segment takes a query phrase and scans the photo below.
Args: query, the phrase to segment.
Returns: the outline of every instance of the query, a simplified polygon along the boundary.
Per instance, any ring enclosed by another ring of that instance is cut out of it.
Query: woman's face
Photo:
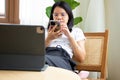
[[[63,24],[67,24],[69,19],[69,17],[65,10],[63,8],[57,7],[56,7],[53,12],[53,19],[59,21],[60,21],[61,26]]]

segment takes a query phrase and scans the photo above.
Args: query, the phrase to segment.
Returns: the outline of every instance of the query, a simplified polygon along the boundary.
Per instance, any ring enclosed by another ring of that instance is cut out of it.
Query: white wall
[[[108,56],[109,54],[108,59],[108,80],[120,80],[120,41],[119,43],[120,39],[120,34],[119,36],[120,32],[120,19],[119,21],[120,17],[120,7],[119,9],[120,5],[120,0],[105,0],[106,14],[106,24],[109,29],[110,29],[109,40],[109,47]]]
[[[45,11],[46,13],[46,7],[51,6],[52,6],[54,2],[52,1],[54,0],[41,0],[43,1],[39,0],[20,0],[20,24],[29,24],[42,25],[46,28],[48,24],[47,24],[49,20],[48,17],[47,18]]]

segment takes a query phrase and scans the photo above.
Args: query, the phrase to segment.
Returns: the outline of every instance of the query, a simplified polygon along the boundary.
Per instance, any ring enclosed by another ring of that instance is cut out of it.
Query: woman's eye
[[[65,14],[63,13],[60,14],[63,16],[65,16]]]
[[[54,13],[53,15],[54,17],[63,16],[63,17],[67,15],[64,13]]]
[[[58,16],[58,14],[53,14],[53,16]]]

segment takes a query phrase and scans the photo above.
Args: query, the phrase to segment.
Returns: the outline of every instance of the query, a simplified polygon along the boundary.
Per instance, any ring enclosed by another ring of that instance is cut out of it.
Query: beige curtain
[[[80,14],[83,18],[82,24],[81,22],[80,25],[84,32],[103,32],[105,29],[105,11],[104,4],[104,0],[78,0],[76,1],[80,1],[81,5],[80,6],[80,11],[78,11],[79,13],[77,14]],[[91,78],[95,78],[99,77],[99,73],[95,72],[90,72],[89,78],[90,77]]]
[[[105,30],[105,13],[104,9],[105,11],[104,6],[104,0],[90,0],[89,3],[87,11],[87,14],[85,20],[84,27],[84,31],[89,32],[100,32]]]

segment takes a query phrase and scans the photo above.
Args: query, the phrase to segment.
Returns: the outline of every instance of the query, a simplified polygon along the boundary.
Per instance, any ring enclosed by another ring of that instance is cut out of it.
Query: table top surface
[[[17,71],[13,70],[15,71],[11,70],[0,70],[0,80],[81,80],[79,76],[75,73],[71,71],[55,67],[47,67],[45,71]]]
[[[103,79],[81,79],[80,76],[79,76],[75,73],[71,71],[68,70],[55,67],[47,67],[45,71],[23,71],[9,70],[0,70],[0,80],[105,80]]]
[[[80,79],[83,80],[105,80],[103,79]]]

